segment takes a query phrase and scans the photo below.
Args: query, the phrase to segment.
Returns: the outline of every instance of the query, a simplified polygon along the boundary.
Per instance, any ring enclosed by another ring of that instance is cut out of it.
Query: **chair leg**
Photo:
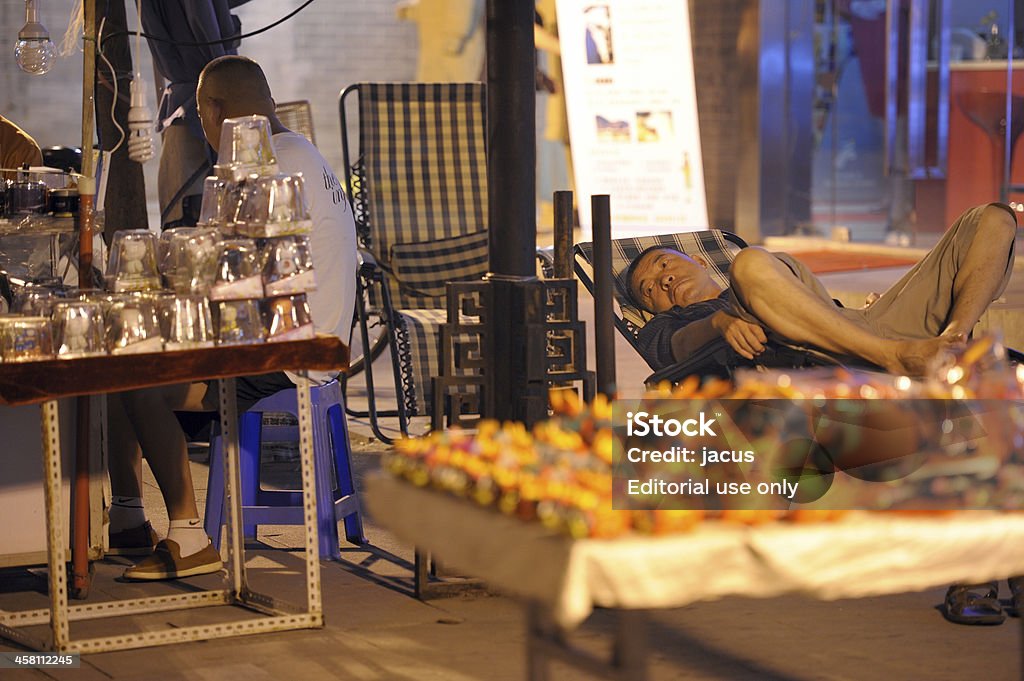
[[[387,318],[388,331],[390,332],[389,341],[391,345],[391,359],[396,395],[397,408],[400,431],[404,437],[408,437],[408,415],[406,411],[406,400],[401,378],[400,359],[398,355],[397,331],[395,320],[397,314],[393,308],[389,289],[386,282],[381,281],[381,292],[384,311]]]
[[[242,413],[239,435],[239,449],[242,505],[246,507],[256,506],[258,492],[260,487],[260,480],[262,412],[249,412]],[[243,514],[243,536],[247,539],[255,539],[257,535],[257,524],[245,523]],[[222,525],[224,520],[222,515]]]
[[[217,435],[211,439],[206,502],[204,512],[204,527],[207,534],[210,538],[215,549],[220,550],[220,541],[224,518],[224,503],[225,489],[222,436]]]
[[[347,426],[342,409],[338,407],[332,407],[328,412],[332,449],[334,453],[334,466],[337,478],[338,490],[338,498],[335,502],[335,508],[342,508],[346,539],[353,544],[366,544],[362,521],[362,511],[355,488],[351,464],[351,449]],[[355,510],[350,510],[353,505]]]
[[[319,552],[321,558],[340,560],[339,542],[334,507],[332,463],[328,447],[330,446],[328,417],[326,411],[322,409],[320,402],[313,402],[312,407],[312,432],[314,456],[318,458],[315,468],[315,479]],[[308,389],[300,386],[298,390]]]
[[[365,348],[369,347],[368,312],[363,302],[366,288],[361,277],[357,277],[356,308],[361,340],[364,348],[364,372],[368,406],[367,413],[373,433],[379,440],[388,445],[392,444],[393,440],[382,433],[378,421],[378,412],[376,403],[372,362],[365,354]],[[385,332],[390,340],[393,336],[389,320],[385,320],[386,327]],[[353,413],[354,416],[360,416],[360,413]],[[394,352],[393,342],[391,352]]]

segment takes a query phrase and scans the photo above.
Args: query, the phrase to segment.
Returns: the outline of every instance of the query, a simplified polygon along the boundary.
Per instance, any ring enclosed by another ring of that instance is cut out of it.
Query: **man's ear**
[[[703,268],[707,269],[709,266],[708,262],[700,255],[695,254],[690,256],[689,256],[692,260],[698,264]]]

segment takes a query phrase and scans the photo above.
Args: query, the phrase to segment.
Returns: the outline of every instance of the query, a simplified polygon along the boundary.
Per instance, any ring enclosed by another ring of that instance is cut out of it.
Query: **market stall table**
[[[681,607],[694,602],[731,596],[770,597],[797,592],[826,600],[884,595],[960,582],[975,583],[1024,574],[1024,515],[978,511],[962,512],[939,517],[852,513],[839,522],[802,524],[772,523],[749,527],[715,521],[704,522],[688,533],[660,536],[631,535],[615,539],[578,540],[441,493],[380,474],[367,480],[365,494],[372,516],[401,539],[435,553],[446,563],[527,601],[530,630],[527,649],[530,679],[547,679],[547,658],[554,657],[621,678],[645,678],[645,659],[641,615],[643,610]],[[596,607],[618,609],[616,656],[611,665],[565,646],[562,634],[581,624]]]
[[[248,588],[245,571],[238,458],[238,424],[234,377],[283,370],[328,370],[348,368],[348,350],[337,338],[321,336],[311,340],[224,347],[185,351],[0,364],[0,406],[41,403],[50,608],[18,612],[0,611],[0,636],[37,650],[88,653],[291,629],[323,626],[317,545],[315,480],[332,472],[314,470],[309,389],[298,388],[301,479],[305,522],[306,607],[294,606]],[[228,542],[227,589],[69,606],[65,568],[67,550],[60,518],[61,463],[56,400],[65,397],[115,392],[208,379],[220,379],[220,423],[224,439]],[[70,621],[221,605],[239,606],[267,617],[155,631],[131,632],[99,638],[71,640],[69,630]],[[22,628],[50,622],[48,641],[29,635]]]

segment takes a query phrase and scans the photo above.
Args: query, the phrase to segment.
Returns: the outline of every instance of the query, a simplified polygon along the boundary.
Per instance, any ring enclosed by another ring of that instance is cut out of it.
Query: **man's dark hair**
[[[645,249],[636,256],[629,265],[623,276],[627,296],[632,303],[637,307],[649,313],[654,314],[653,310],[649,309],[640,299],[638,294],[633,289],[632,282],[634,273],[636,268],[646,255],[653,251],[660,250],[665,250],[682,253],[676,249],[666,245],[656,244]]]

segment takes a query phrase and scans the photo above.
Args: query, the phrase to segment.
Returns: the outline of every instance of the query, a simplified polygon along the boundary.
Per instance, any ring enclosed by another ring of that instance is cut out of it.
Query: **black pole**
[[[592,215],[594,254],[594,291],[597,390],[610,398],[615,394],[615,360],[612,281],[610,200],[609,195],[594,195],[592,199]]]
[[[573,245],[573,193],[569,191],[555,191],[554,196],[554,278],[559,279],[568,279],[573,277],[573,257],[572,253]]]
[[[487,48],[488,124],[489,131],[488,158],[490,269],[495,275],[530,277],[535,276],[536,222],[536,168],[534,3],[530,0],[487,0]]]

